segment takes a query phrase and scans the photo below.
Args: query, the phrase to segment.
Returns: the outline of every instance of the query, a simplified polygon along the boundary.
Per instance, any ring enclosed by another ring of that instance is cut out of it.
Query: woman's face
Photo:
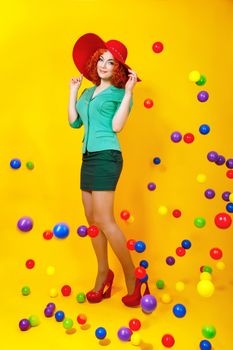
[[[112,54],[108,51],[107,51],[100,55],[100,56],[97,63],[97,72],[99,77],[104,80],[110,80],[111,76],[112,77],[114,65],[114,58]]]

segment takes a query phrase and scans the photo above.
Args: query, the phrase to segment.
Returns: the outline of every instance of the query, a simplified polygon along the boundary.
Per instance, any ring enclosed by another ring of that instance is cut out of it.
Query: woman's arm
[[[82,82],[83,75],[82,77],[82,75],[78,78],[72,78],[70,82],[70,92],[68,108],[68,120],[70,124],[71,127],[78,128],[82,125],[82,122],[76,110],[77,95]]]
[[[132,97],[132,93],[127,91],[124,96],[120,105],[120,106],[114,116],[112,122],[112,128],[114,132],[120,132],[123,128],[127,120],[129,114],[130,108],[130,101]]]

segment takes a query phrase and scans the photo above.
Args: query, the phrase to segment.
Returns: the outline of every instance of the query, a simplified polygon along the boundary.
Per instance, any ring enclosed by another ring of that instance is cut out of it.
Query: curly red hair
[[[128,79],[128,72],[125,66],[121,64],[118,60],[114,59],[114,64],[113,73],[111,79],[111,84],[118,88],[124,88],[126,83]],[[97,72],[97,63],[100,56],[102,54],[107,51],[109,50],[106,49],[98,49],[90,58],[87,62],[86,67],[88,71],[91,78],[91,81],[96,85],[100,85],[101,80]]]

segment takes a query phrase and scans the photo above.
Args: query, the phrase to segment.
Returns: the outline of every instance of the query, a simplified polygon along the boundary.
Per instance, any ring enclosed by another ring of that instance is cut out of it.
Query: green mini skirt
[[[104,150],[102,151],[90,152],[86,151],[83,155],[82,160],[81,172],[80,181],[80,186],[81,190],[94,191],[106,191],[104,190],[115,191],[116,187],[118,181],[123,167],[123,162],[122,153],[117,150]]]

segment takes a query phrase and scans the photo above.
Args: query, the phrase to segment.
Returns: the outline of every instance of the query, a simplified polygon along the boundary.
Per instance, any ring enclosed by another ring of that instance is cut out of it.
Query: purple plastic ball
[[[215,162],[218,158],[218,153],[214,151],[212,151],[207,154],[207,159],[211,162]]]
[[[166,259],[166,263],[169,265],[173,265],[175,262],[175,258],[171,256],[168,256]]]
[[[223,165],[225,162],[225,157],[221,155],[220,154],[215,162],[217,165]]]
[[[55,303],[51,302],[47,304],[46,308],[51,308],[49,309],[55,310],[56,306]]]
[[[200,91],[197,96],[197,98],[200,102],[204,102],[208,100],[209,96],[208,92],[206,91]]]
[[[33,222],[31,218],[26,216],[18,220],[17,226],[19,230],[24,231],[22,232],[27,232],[31,230],[33,226]]]
[[[30,323],[28,319],[22,319],[21,321],[20,319],[19,326],[20,330],[25,331],[29,329],[30,327]]]
[[[177,142],[176,143],[181,141],[182,137],[181,133],[177,131],[176,131],[172,133],[171,135],[171,139],[173,142]]]
[[[54,309],[50,307],[46,307],[44,310],[44,315],[47,317],[52,317],[54,312]]]
[[[215,197],[215,193],[214,190],[210,189],[207,189],[204,194],[205,194],[205,197],[209,199],[211,199]]]
[[[228,159],[226,162],[226,164],[227,168],[232,169],[233,169],[233,159]]]
[[[118,331],[118,338],[123,341],[129,341],[131,337],[131,330],[129,328],[125,327],[121,327]]]
[[[149,186],[147,186],[150,191],[151,191],[155,190],[156,186],[154,182],[153,184],[152,182],[147,185]]]
[[[140,302],[141,304],[142,310],[146,313],[150,313],[154,311],[157,305],[157,302],[154,296],[150,294],[147,294],[142,297]]]
[[[88,230],[86,226],[84,224],[83,226],[79,226],[77,232],[80,237],[84,237],[87,236],[87,230]]]
[[[226,201],[229,201],[229,197],[231,193],[232,192],[226,191],[222,193],[222,199]]]

